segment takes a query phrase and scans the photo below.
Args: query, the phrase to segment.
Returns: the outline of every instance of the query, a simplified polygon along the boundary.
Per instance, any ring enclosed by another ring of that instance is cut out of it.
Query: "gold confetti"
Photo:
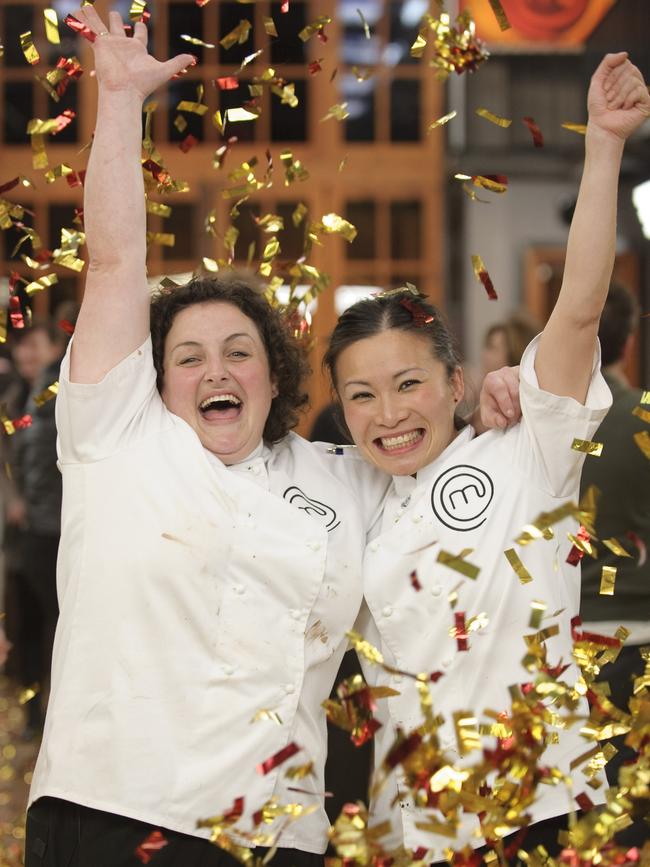
[[[481,747],[481,742],[478,730],[478,722],[475,716],[469,711],[457,711],[453,713],[453,720],[459,752],[461,756],[465,756],[473,750],[479,750]]]
[[[349,115],[348,106],[348,102],[342,102],[331,106],[325,116],[320,119],[322,122],[327,120],[333,118],[339,121],[345,120]]]
[[[275,711],[263,708],[256,712],[250,721],[252,723],[264,720],[268,720],[282,726],[282,721],[278,713]],[[218,270],[218,266],[217,268],[213,270]]]
[[[38,694],[40,690],[40,686],[38,684],[34,684],[30,687],[28,687],[20,691],[18,695],[18,703],[21,705],[25,705],[30,701]]]
[[[539,629],[546,609],[546,604],[538,600],[533,600],[531,603],[531,613],[528,626],[533,629]]]
[[[56,166],[52,169],[45,172],[44,177],[47,183],[52,183],[61,178],[69,176],[73,173],[73,169],[65,164],[61,164]]]
[[[183,111],[196,114],[202,117],[208,110],[208,106],[200,102],[181,100],[175,108],[179,111]]]
[[[129,17],[132,22],[144,21],[146,24],[146,21],[149,16],[146,10],[147,3],[146,0],[132,0],[129,12]]]
[[[504,554],[522,584],[530,583],[533,579],[516,552],[513,548],[504,551]]]
[[[53,272],[52,274],[41,277],[36,280],[29,283],[25,286],[25,292],[30,296],[39,291],[41,291],[50,287],[58,282],[58,276]]]
[[[500,0],[489,0],[490,5],[494,14],[501,31],[507,31],[511,26]]]
[[[236,44],[243,44],[248,40],[250,31],[252,27],[251,21],[243,18],[236,27],[220,40],[221,45],[226,51]]]
[[[428,130],[432,130],[446,124],[451,120],[456,117],[457,113],[455,109],[447,114],[435,120],[429,125]]]
[[[588,455],[597,456],[601,456],[603,449],[603,444],[598,442],[582,440],[578,438],[574,438],[571,448],[576,451],[582,452]]]
[[[364,32],[365,38],[369,40],[371,37],[370,29],[367,21],[362,10],[359,8],[357,8],[356,11],[360,19]]]
[[[321,32],[327,24],[331,23],[332,19],[329,15],[324,15],[318,17],[315,21],[303,28],[298,34],[301,41],[306,42],[316,34]]]
[[[494,124],[503,128],[507,128],[511,126],[512,120],[494,114],[487,109],[481,107],[476,110],[476,114]]]
[[[647,430],[633,434],[633,439],[646,458],[650,460],[650,435]]]
[[[644,410],[641,406],[637,406],[632,410],[632,414],[650,425],[650,411]]]
[[[309,776],[314,776],[314,763],[310,761],[302,765],[289,767],[285,772],[284,776],[290,779],[296,780],[303,779]]]
[[[616,580],[617,568],[613,566],[602,566],[601,579],[599,591],[600,595],[614,595],[615,581]]]
[[[340,234],[350,243],[354,240],[357,234],[357,230],[355,226],[335,213],[330,213],[323,216],[321,219],[323,230],[326,234]]]
[[[278,34],[275,23],[272,17],[263,17],[263,23],[266,34],[272,37],[278,37]]]
[[[639,402],[644,405],[650,405],[650,391],[643,391]]]
[[[476,579],[480,571],[478,567],[466,561],[459,555],[455,555],[443,550],[438,553],[437,561],[451,569],[473,580]]]
[[[46,37],[51,44],[60,44],[60,37],[58,27],[58,19],[56,10],[52,8],[46,8],[43,11],[45,25]]]
[[[292,213],[292,223],[296,229],[301,223],[306,215],[308,210],[305,204],[300,201]]]
[[[168,205],[161,203],[147,200],[146,209],[148,213],[165,218],[169,217],[172,212],[172,208]]]
[[[622,557],[626,557],[630,558],[632,556],[620,543],[616,538],[613,537],[609,539],[602,540],[602,543],[613,553],[617,556]]]
[[[228,108],[225,113],[225,117],[226,123],[245,122],[256,120],[258,119],[259,115],[242,107]]]
[[[31,30],[24,33],[20,34],[20,45],[27,62],[31,65],[37,65],[40,61],[40,55],[33,42]]]
[[[173,233],[151,232],[150,230],[147,234],[147,244],[156,244],[167,247],[173,247],[175,244],[175,236]]]
[[[181,34],[180,38],[185,41],[193,45],[212,49],[216,47],[216,45],[206,42],[197,37],[193,37],[187,34]]]
[[[41,407],[47,402],[57,396],[59,389],[59,383],[58,380],[49,385],[49,386],[32,399],[37,407]]]
[[[586,134],[587,127],[583,124],[578,124],[569,122],[565,122],[560,125],[564,128],[568,130],[582,135]]]

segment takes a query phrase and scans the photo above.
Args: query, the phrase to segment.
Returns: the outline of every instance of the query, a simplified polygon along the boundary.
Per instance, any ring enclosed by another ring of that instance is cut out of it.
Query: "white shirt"
[[[445,716],[439,735],[454,764],[474,763],[480,754],[471,752],[465,761],[459,758],[452,717],[453,711],[472,710],[481,722],[492,722],[482,711],[510,709],[508,686],[535,679],[521,664],[526,648],[522,637],[537,631],[529,627],[532,600],[544,601],[549,617],[541,626],[559,623],[560,634],[546,641],[549,663],[572,663],[561,678],[571,684],[580,676],[573,661],[570,621],[580,608],[580,570],[565,563],[571,545],[566,532],[578,529],[572,518],[554,526],[554,538],[519,547],[512,540],[541,513],[578,497],[580,469],[585,455],[572,449],[573,437],[590,440],[612,401],[596,359],[586,405],[539,390],[534,370],[535,340],[522,359],[520,375],[521,422],[507,431],[491,431],[475,439],[472,428],[465,428],[435,461],[417,474],[417,479],[396,476],[385,509],[381,534],[368,545],[364,561],[364,591],[371,618],[364,631],[367,638],[377,644],[390,665],[412,673],[442,671],[444,676],[431,686],[434,713]],[[392,843],[431,849],[431,861],[442,860],[445,847],[461,848],[464,844],[481,845],[476,818],[469,814],[454,840],[416,829],[415,821],[427,821],[427,812],[415,808],[403,790],[394,809],[389,806],[399,791],[394,776],[373,807],[375,823],[390,818],[393,828]],[[387,700],[388,722],[375,736],[375,755],[379,761],[386,755],[398,726],[407,731],[422,724],[419,698],[412,681],[369,667],[366,676],[401,691],[400,695]],[[543,764],[557,766],[574,779],[574,796],[586,790],[594,803],[604,800],[603,790],[586,789],[582,770],[569,771],[570,760],[594,746],[579,735],[579,724],[560,733],[559,744],[548,747],[542,756]],[[531,812],[533,822],[568,813],[573,803],[565,787],[541,785]],[[460,651],[451,631],[455,612],[464,612],[466,621],[484,611],[488,625],[469,635],[469,651]],[[474,581],[436,561],[441,550],[456,554],[467,548],[474,549],[466,559],[481,569]],[[534,580],[522,585],[503,553],[514,547]],[[415,570],[422,589],[416,593],[408,576]],[[447,598],[455,588],[459,595],[453,611]],[[586,702],[577,711],[588,717]]]
[[[157,390],[150,339],[96,385],[70,383],[68,358],[64,359],[57,402],[58,446],[65,493],[57,580],[61,612],[54,648],[51,692],[44,735],[29,799],[52,796],[198,836],[210,834],[196,829],[197,820],[227,812],[236,797],[245,797],[245,812],[237,827],[252,832],[252,815],[272,796],[280,803],[318,804],[317,812],[289,826],[279,844],[321,854],[326,848],[328,824],[323,806],[326,724],[321,702],[329,696],[361,599],[362,513],[366,507],[328,469],[337,459],[293,434],[270,448],[262,446],[246,460],[229,468],[205,451],[193,429],[166,409]],[[255,768],[292,742],[303,748],[295,757],[264,776]],[[286,768],[314,761],[314,776],[296,782],[285,777]],[[251,719],[262,709],[276,712],[282,722]],[[289,785],[315,792],[312,796],[286,790]]]

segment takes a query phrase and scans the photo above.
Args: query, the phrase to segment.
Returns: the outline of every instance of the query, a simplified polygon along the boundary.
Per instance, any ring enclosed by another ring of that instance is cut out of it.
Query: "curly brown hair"
[[[255,323],[266,350],[271,376],[276,380],[278,395],[273,399],[263,432],[264,441],[272,443],[283,438],[298,423],[300,411],[308,405],[308,397],[304,386],[306,378],[311,372],[303,345],[293,336],[281,311],[270,306],[255,278],[233,272],[212,277],[197,277],[178,287],[160,289],[152,298],[150,320],[154,362],[157,373],[157,388],[162,391],[164,376],[164,351],[166,338],[178,313],[191,305],[209,302],[223,302],[232,304]]]

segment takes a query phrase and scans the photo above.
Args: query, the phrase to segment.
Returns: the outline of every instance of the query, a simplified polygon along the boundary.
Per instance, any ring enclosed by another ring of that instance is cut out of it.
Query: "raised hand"
[[[614,135],[624,141],[650,116],[650,95],[642,75],[638,68],[631,63],[626,52],[606,55],[593,75],[588,94],[589,128]]]
[[[480,411],[481,429],[486,430],[497,428],[502,429],[519,421],[521,417],[521,411],[519,397],[519,366],[514,367],[505,367],[487,374],[483,382],[480,395]]]
[[[164,62],[157,61],[147,50],[147,27],[142,21],[135,24],[133,38],[126,37],[121,16],[115,11],[109,12],[109,24],[108,29],[92,5],[88,5],[74,11],[74,17],[96,34],[96,40],[92,43],[95,59],[95,67],[99,88],[116,91],[128,91],[138,94],[142,100],[174,75],[195,63],[195,58],[189,54],[183,54]]]

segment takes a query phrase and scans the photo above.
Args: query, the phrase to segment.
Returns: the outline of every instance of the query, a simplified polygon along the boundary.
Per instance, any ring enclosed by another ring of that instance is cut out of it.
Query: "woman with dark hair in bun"
[[[578,531],[572,516],[553,526],[554,536],[515,550],[514,539],[539,516],[577,498],[584,450],[611,404],[611,395],[601,375],[597,333],[614,260],[617,183],[624,142],[650,114],[650,98],[641,74],[622,53],[606,56],[594,74],[589,91],[585,167],[569,237],[562,290],[545,329],[527,347],[520,365],[521,420],[506,430],[490,431],[477,440],[471,427],[461,424],[455,411],[463,395],[463,376],[452,338],[438,311],[412,291],[390,292],[347,309],[336,326],[325,360],[355,445],[368,462],[394,477],[375,536],[364,557],[365,637],[378,646],[393,671],[438,672],[431,689],[433,712],[445,718],[437,733],[448,766],[472,764],[476,752],[465,758],[454,732],[455,712],[488,724],[511,710],[511,689],[533,678],[521,662],[528,650],[523,638],[530,631],[531,606],[543,604],[550,617],[546,649],[549,666],[568,666],[562,678],[571,685],[581,678],[572,656],[572,618],[579,614],[580,570],[568,562],[567,530]],[[401,774],[392,774],[374,805],[374,821],[392,821],[392,842],[427,851],[429,861],[442,861],[448,848],[479,847],[484,843],[477,814],[464,813],[454,836],[435,832],[442,818],[436,808],[418,807]],[[564,785],[540,785],[522,817],[511,802],[511,831],[526,821],[532,826],[526,848],[543,843],[551,855],[559,851],[557,835],[573,805]],[[399,730],[408,731],[422,724],[419,692],[400,675],[370,669],[368,676],[400,692],[387,700],[388,718],[375,737],[375,757],[381,762]],[[589,747],[577,725],[550,727],[550,743],[540,760],[573,781],[573,797],[587,791],[580,758]],[[448,598],[456,592],[454,611],[480,625],[461,651]],[[447,565],[450,556],[467,559],[464,578]],[[576,691],[576,715],[590,716],[583,691]],[[589,800],[603,802],[604,788],[589,787]],[[414,592],[414,575],[421,590]]]

